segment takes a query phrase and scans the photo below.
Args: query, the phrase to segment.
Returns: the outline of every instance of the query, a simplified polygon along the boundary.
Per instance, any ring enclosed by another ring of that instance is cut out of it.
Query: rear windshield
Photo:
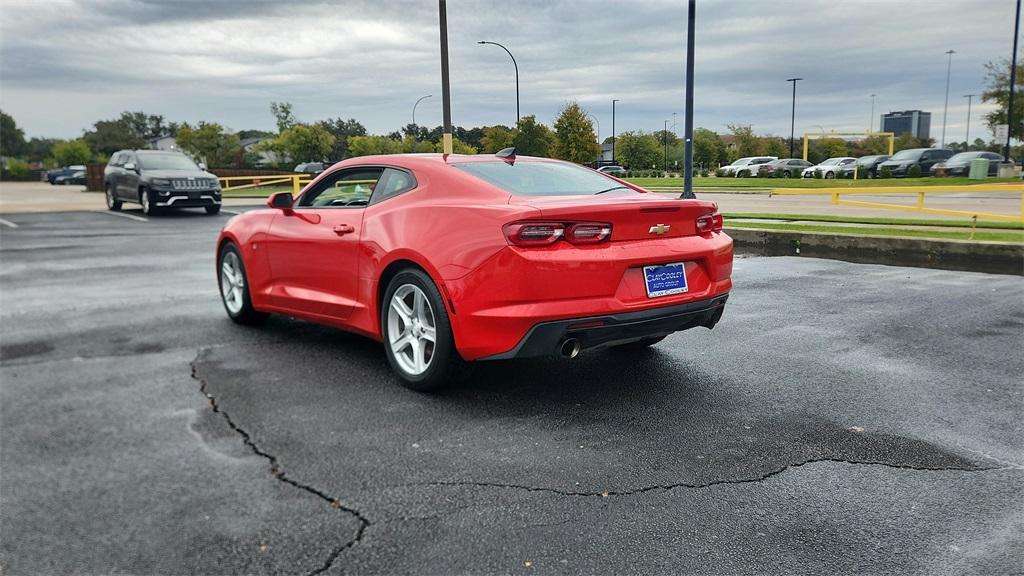
[[[589,169],[572,164],[556,162],[518,162],[511,164],[503,161],[454,164],[455,167],[515,195],[542,196],[569,195],[589,195],[621,189],[630,190],[614,180]]]
[[[149,170],[199,170],[198,166],[191,160],[185,156],[180,154],[138,154],[138,160],[141,168]]]

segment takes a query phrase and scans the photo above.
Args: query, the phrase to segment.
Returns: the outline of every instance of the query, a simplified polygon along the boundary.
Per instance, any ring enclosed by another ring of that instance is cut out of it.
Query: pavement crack
[[[352,538],[341,545],[332,550],[321,566],[309,573],[310,576],[322,573],[331,568],[336,559],[346,550],[354,546],[360,542],[371,523],[358,509],[345,505],[338,499],[315,487],[298,481],[288,476],[279,463],[277,457],[260,447],[246,430],[237,424],[228,413],[220,406],[216,397],[207,390],[207,381],[198,374],[198,364],[202,359],[208,348],[203,348],[198,351],[195,359],[190,363],[191,377],[200,384],[200,392],[206,397],[213,412],[221,415],[229,427],[240,436],[244,443],[253,453],[269,462],[271,475],[278,480],[293,487],[313,495],[327,502],[330,506],[350,515],[358,521],[358,526]]]
[[[451,486],[494,488],[501,488],[534,492],[538,492],[577,497],[607,497],[636,495],[654,491],[670,491],[678,489],[703,489],[725,484],[741,484],[762,482],[791,470],[811,464],[826,462],[855,465],[878,466],[903,470],[928,471],[946,471],[977,472],[1008,469],[1020,469],[1015,466],[987,467],[925,467],[895,464],[873,461],[856,461],[833,458],[817,458],[783,466],[753,478],[723,479],[700,483],[679,483],[651,485],[628,490],[582,491],[570,491],[547,487],[540,487],[518,484],[476,481],[435,481],[410,484],[405,486],[453,487]]]

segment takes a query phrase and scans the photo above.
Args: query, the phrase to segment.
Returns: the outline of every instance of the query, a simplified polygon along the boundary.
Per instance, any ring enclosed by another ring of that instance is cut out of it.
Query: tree
[[[477,149],[474,147],[462,141],[458,138],[453,136],[452,143],[452,150],[454,154],[466,154],[468,155],[477,154]],[[443,152],[443,145],[442,140],[438,140],[434,146],[436,152]]]
[[[17,156],[21,154],[25,146],[24,132],[17,126],[15,121],[12,116],[0,111],[0,155],[10,157]]]
[[[83,137],[95,154],[108,157],[115,152],[124,149],[136,149],[144,147],[146,143],[142,136],[133,131],[132,127],[122,119],[115,120],[103,120],[95,122],[93,130],[86,132]]]
[[[292,105],[287,102],[271,102],[270,106],[271,114],[275,117],[278,133],[282,133],[296,123],[292,110]]]
[[[26,144],[23,150],[23,154],[29,162],[43,162],[50,166],[53,164],[53,147],[62,140],[50,138],[42,138],[32,137]]]
[[[827,158],[848,156],[849,154],[848,146],[845,140],[838,138],[826,138],[818,141],[818,147],[822,154]]]
[[[766,155],[781,158],[785,158],[789,157],[789,150],[788,141],[784,142],[782,138],[771,136],[762,137],[764,142]]]
[[[1011,64],[1010,59],[1003,59],[997,62],[988,62],[985,66],[987,73],[987,85],[981,96],[982,103],[995,103],[996,108],[985,115],[987,125],[994,132],[997,125],[1008,123],[1007,113],[1009,101],[1010,72]],[[1017,65],[1014,105],[1014,126],[1010,127],[1011,137],[1018,140],[1024,138],[1024,62]]]
[[[53,156],[58,166],[84,165],[89,162],[93,155],[87,143],[82,139],[78,139],[71,141],[64,141],[56,143],[52,149]]]
[[[353,118],[345,120],[339,117],[335,119],[329,119],[318,122],[317,125],[321,127],[334,136],[335,140],[333,147],[327,156],[328,160],[334,162],[342,160],[349,156],[348,143],[349,138],[355,136],[365,136],[367,133],[365,127],[359,122]]]
[[[720,164],[725,162],[727,157],[725,147],[718,134],[711,130],[704,128],[698,128],[694,131],[693,142],[693,155],[694,163],[703,167],[708,167],[714,164]]]
[[[739,157],[758,156],[765,155],[766,145],[765,141],[760,137],[754,134],[751,126],[747,125],[732,124],[728,124],[727,127],[732,134],[736,145]]]
[[[159,115],[148,115],[143,112],[130,112],[126,111],[121,113],[119,120],[127,127],[128,131],[142,139],[147,140],[160,137],[165,135],[169,132],[168,128],[164,123],[164,117]]]
[[[401,140],[394,139],[383,136],[366,135],[368,136],[355,136],[348,138],[348,150],[350,157],[354,157],[370,155],[397,154],[403,152],[403,145]]]
[[[649,169],[660,164],[663,152],[662,148],[656,138],[651,134],[630,131],[620,134],[616,140],[616,153],[621,164],[631,170]]]
[[[237,156],[240,146],[238,135],[227,133],[221,125],[217,123],[200,122],[197,126],[193,127],[186,123],[182,124],[177,133],[177,140],[178,146],[209,166],[214,167],[222,167],[229,166]]]
[[[550,149],[553,144],[554,136],[549,128],[543,124],[537,122],[535,115],[529,115],[521,118],[517,125],[513,142],[518,155],[545,157],[550,157]]]
[[[500,125],[485,127],[483,130],[483,136],[481,140],[481,148],[484,153],[495,153],[503,149],[513,146],[514,140],[516,136],[516,131],[506,126]]]
[[[560,112],[554,123],[554,157],[581,164],[594,162],[600,152],[592,121],[588,118],[584,109],[577,102],[573,101],[566,104]]]
[[[284,131],[276,139],[281,150],[294,161],[299,162],[319,161],[327,158],[334,146],[336,140],[335,136],[321,126],[317,125],[295,124]]]

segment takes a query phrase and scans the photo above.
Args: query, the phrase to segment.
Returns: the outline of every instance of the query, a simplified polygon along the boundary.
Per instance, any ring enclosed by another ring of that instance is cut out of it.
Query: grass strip
[[[970,231],[931,230],[926,228],[918,229],[911,229],[876,227],[848,227],[829,225],[823,226],[796,224],[787,224],[740,222],[726,220],[725,229],[738,228],[772,230],[795,232],[834,234],[850,234],[895,237],[926,238],[1024,243],[1024,232],[1007,231],[995,232],[987,230],[980,230],[975,233],[972,240]]]
[[[724,218],[734,221],[745,219],[762,219],[794,221],[830,222],[843,223],[874,224],[896,226],[926,226],[968,228],[974,226],[970,220],[911,219],[903,218],[867,217],[805,214],[751,213],[725,213]],[[1024,230],[1024,222],[1010,222],[979,221],[976,225],[977,228],[1008,230]]]

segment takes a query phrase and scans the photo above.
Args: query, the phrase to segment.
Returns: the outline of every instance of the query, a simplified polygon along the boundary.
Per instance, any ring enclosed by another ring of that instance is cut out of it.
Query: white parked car
[[[724,176],[747,177],[757,175],[760,165],[768,163],[778,159],[778,157],[768,156],[761,156],[757,157],[748,157],[740,158],[728,165],[720,168],[724,171]]]
[[[821,171],[823,177],[829,179],[835,178],[840,168],[856,162],[858,158],[850,157],[836,157],[825,160],[817,165],[806,168],[802,172],[802,177],[807,178],[813,178],[816,171]]]

